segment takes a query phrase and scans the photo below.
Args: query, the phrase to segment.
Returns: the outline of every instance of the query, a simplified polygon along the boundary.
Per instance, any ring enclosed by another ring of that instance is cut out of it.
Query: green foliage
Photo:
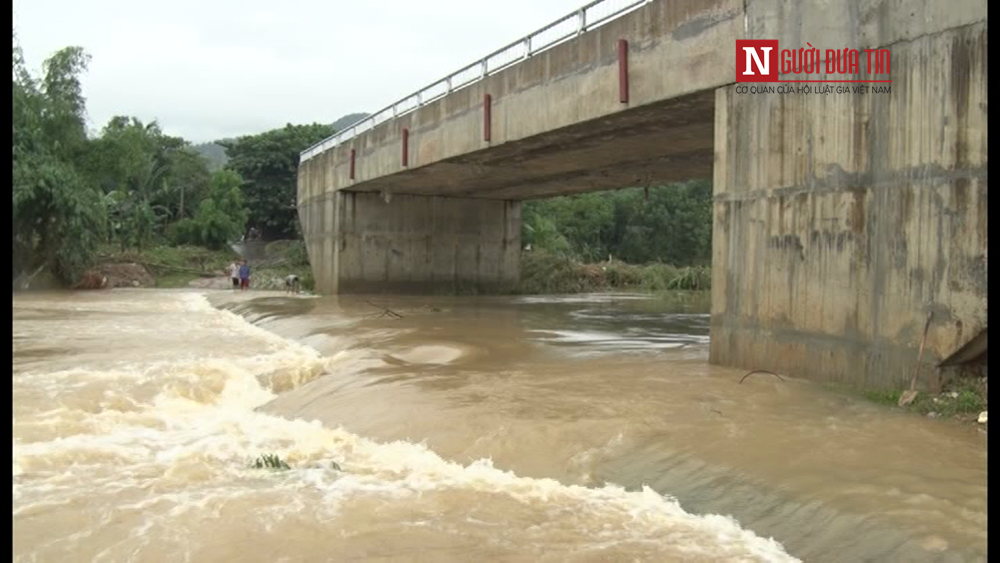
[[[672,290],[696,290],[709,289],[711,284],[711,272],[709,268],[701,266],[687,267],[677,272],[667,285],[667,289]]]
[[[639,285],[643,290],[650,291],[665,291],[677,289],[690,289],[686,287],[680,287],[676,281],[682,270],[678,270],[676,267],[666,264],[655,263],[648,264],[638,269],[639,281]]]
[[[592,193],[526,202],[522,208],[522,241],[534,248],[572,257],[585,262],[603,261],[612,258],[631,263],[661,263],[682,266],[707,265],[711,260],[712,192],[710,181],[692,181],[687,183],[652,187],[647,192],[639,187],[610,192]],[[688,282],[703,285],[697,276]]]
[[[242,188],[249,213],[248,218],[249,225],[258,228],[267,238],[291,238],[297,234],[297,176],[300,152],[315,143],[333,134],[332,126],[322,124],[300,125],[290,125],[255,135],[241,137],[235,140],[221,143],[227,150],[228,160],[226,168],[237,172],[243,179]]]
[[[242,193],[239,186],[241,181],[238,175],[228,170],[221,170],[212,174],[209,196],[201,201],[194,219],[183,219],[177,223],[171,234],[174,244],[191,244],[202,245],[214,249],[221,249],[229,242],[237,239],[244,230],[247,213],[243,205]]]
[[[911,403],[903,407],[904,411],[945,418],[969,418],[987,409],[987,396],[985,382],[971,376],[952,381],[940,395],[920,392]],[[902,391],[897,389],[867,389],[859,391],[831,386],[836,390],[849,393],[858,393],[871,402],[888,407],[897,408]]]
[[[186,245],[170,246],[162,245],[149,247],[139,251],[131,249],[121,252],[116,245],[104,244],[98,253],[98,260],[103,263],[123,263],[136,262],[144,265],[155,277],[157,287],[187,287],[191,281],[202,277],[224,275],[228,275],[228,266],[240,256],[229,248],[213,250],[200,246]]]
[[[940,416],[951,417],[958,415],[973,415],[987,409],[987,398],[985,385],[972,377],[960,379],[952,383],[945,392],[938,395],[919,394],[909,408],[922,414],[935,413]]]
[[[44,62],[42,78],[36,79],[26,70],[21,52],[15,37],[13,62],[12,239],[14,273],[47,269],[63,282],[71,282],[89,265],[104,228],[105,220],[100,194],[89,186],[80,172],[80,161],[86,144],[84,99],[80,85],[80,75],[86,68],[89,58],[80,47],[71,47],[61,50]]]
[[[515,292],[527,294],[548,294],[571,293],[593,291],[598,288],[598,284],[582,272],[579,264],[570,258],[551,253],[543,250],[523,253],[521,263],[521,279]]]
[[[305,268],[299,276],[300,280],[300,286],[303,290],[310,291],[315,291],[315,280],[311,268]]]
[[[289,470],[290,466],[276,454],[262,454],[255,459],[251,464],[251,467],[257,469],[268,469]]]
[[[522,224],[523,243],[543,251],[562,256],[568,256],[571,252],[571,247],[565,236],[561,234],[554,220],[547,216],[535,213],[525,218]]]
[[[117,240],[122,248],[129,246],[139,249],[154,243],[160,236],[173,234],[169,222],[187,218],[191,211],[200,208],[200,202],[209,196],[209,175],[206,161],[190,148],[189,144],[182,139],[165,135],[156,122],[145,124],[134,117],[116,116],[105,126],[100,137],[90,142],[86,163],[86,169],[91,181],[105,193],[105,203],[110,220],[108,236],[110,240]],[[181,224],[179,231],[191,230],[189,224]]]
[[[290,245],[286,252],[286,255],[290,264],[296,266],[308,266],[310,263],[306,247],[304,241],[296,241]]]
[[[644,265],[637,265],[616,261],[597,264],[583,264],[571,258],[541,250],[522,253],[521,264],[521,278],[514,292],[525,294],[563,294],[612,290],[647,291],[703,290],[710,288],[710,270],[705,267],[676,268],[670,265],[656,263]]]
[[[874,403],[875,403],[887,406],[895,406],[897,405],[902,392],[898,390],[874,389],[870,389],[863,392],[865,398]]]

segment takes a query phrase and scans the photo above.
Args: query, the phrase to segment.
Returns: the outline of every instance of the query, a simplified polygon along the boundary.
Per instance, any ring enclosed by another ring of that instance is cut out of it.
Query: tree
[[[681,266],[707,264],[711,260],[712,190],[710,182],[701,180],[684,183],[652,187],[647,191],[640,188],[629,188],[612,192],[601,192],[526,202],[522,209],[523,223],[522,238],[536,247],[587,261],[606,259],[609,255],[631,263],[661,262]]]
[[[295,236],[297,231],[296,191],[299,153],[312,145],[333,134],[334,130],[331,126],[322,124],[300,125],[289,125],[256,135],[241,137],[233,141],[222,142],[229,159],[225,167],[239,174],[243,179],[242,189],[249,214],[248,222],[262,231],[266,238],[289,238]]]
[[[197,212],[193,218],[180,220],[176,225],[178,242],[203,245],[215,249],[222,248],[228,243],[238,238],[245,228],[247,213],[240,188],[242,180],[236,173],[229,170],[221,170],[212,174],[209,195],[201,201]]]
[[[37,271],[47,267],[55,276],[66,282],[73,281],[88,265],[104,230],[104,215],[100,195],[85,180],[78,165],[86,146],[85,121],[85,105],[79,78],[89,62],[89,57],[80,47],[70,47],[60,50],[44,62],[42,78],[37,79],[28,72],[15,36],[13,63],[13,138],[12,235],[14,272]]]
[[[145,124],[135,117],[115,116],[103,129],[100,137],[92,141],[88,150],[87,169],[91,180],[102,189],[110,220],[109,238],[119,241],[122,251],[129,244],[141,249],[163,233],[168,222],[183,218],[206,196],[209,177],[207,162],[182,139],[165,135],[155,121]]]

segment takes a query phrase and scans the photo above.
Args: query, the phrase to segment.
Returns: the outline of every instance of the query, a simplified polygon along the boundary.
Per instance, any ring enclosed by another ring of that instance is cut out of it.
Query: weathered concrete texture
[[[742,37],[744,26],[742,0],[657,0],[623,17],[541,53],[369,131],[304,163],[300,169],[300,203],[332,190],[387,191],[396,194],[444,195],[518,200],[706,176],[711,172],[714,89],[734,80],[733,40]],[[617,40],[629,40],[629,104],[619,103]],[[483,140],[483,100],[486,93],[492,96],[491,143]],[[401,165],[402,128],[409,129],[409,169]],[[356,150],[356,180],[350,180],[350,150]]]
[[[777,39],[781,49],[808,48],[807,43],[821,50],[851,48],[858,49],[887,47],[900,42],[908,42],[924,36],[987,20],[987,0],[853,0],[834,2],[823,0],[746,0],[747,39]],[[893,69],[893,75],[901,76]]]
[[[892,94],[764,95],[736,94],[733,85],[717,91],[716,119],[715,206],[711,362],[874,387],[904,386],[912,374],[927,314],[934,313],[925,354],[925,376],[919,384],[935,388],[933,363],[955,351],[986,325],[987,172],[987,26],[986,21],[928,35],[913,31],[889,33],[894,22],[880,15],[878,33],[860,31],[892,41]],[[771,17],[774,30],[795,28]],[[809,11],[796,11],[803,27]],[[876,5],[888,12],[887,1]]]
[[[325,293],[350,293],[411,292],[424,293],[470,291],[489,293],[509,289],[519,278],[520,227],[520,202],[420,196],[391,196],[387,202],[380,194],[335,192],[320,200],[315,200],[301,209],[311,263],[322,266],[314,269],[318,291]]]

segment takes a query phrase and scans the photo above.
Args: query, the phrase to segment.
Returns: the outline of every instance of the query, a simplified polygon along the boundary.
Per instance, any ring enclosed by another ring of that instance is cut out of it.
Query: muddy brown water
[[[15,561],[330,561],[537,562],[653,561],[986,562],[986,439],[976,428],[893,411],[839,394],[807,381],[754,375],[738,385],[743,371],[707,365],[708,305],[704,298],[613,295],[518,298],[289,297],[277,293],[128,289],[99,292],[17,294],[13,300],[13,536]],[[253,457],[276,453],[292,467],[285,472],[250,468]]]

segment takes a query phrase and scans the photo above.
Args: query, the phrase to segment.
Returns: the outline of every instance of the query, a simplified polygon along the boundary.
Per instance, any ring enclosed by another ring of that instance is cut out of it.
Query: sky
[[[81,46],[93,57],[82,80],[91,130],[98,131],[115,115],[135,116],[146,122],[156,119],[166,133],[197,143],[260,132],[290,123],[328,123],[355,111],[372,113],[579,8],[587,0],[371,0],[363,1],[249,0],[172,0],[164,2],[93,0],[13,0],[14,28],[30,69],[39,74],[45,58],[65,46]]]

